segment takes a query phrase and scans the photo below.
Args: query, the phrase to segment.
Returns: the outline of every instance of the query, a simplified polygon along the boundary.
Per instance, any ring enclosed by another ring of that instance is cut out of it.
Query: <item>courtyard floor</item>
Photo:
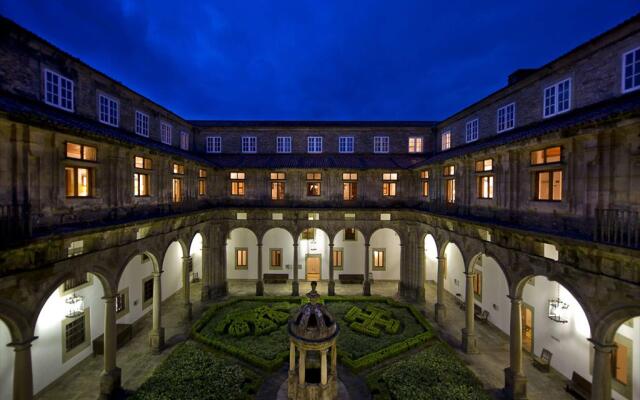
[[[479,354],[469,355],[462,352],[460,346],[461,329],[464,325],[464,311],[458,308],[454,295],[446,293],[445,303],[447,307],[447,322],[444,328],[434,323],[433,302],[435,295],[435,285],[427,282],[426,289],[427,303],[422,309],[442,339],[455,349],[459,355],[484,384],[486,389],[497,399],[504,399],[501,389],[504,383],[503,369],[508,366],[509,353],[508,337],[490,324],[476,324]],[[161,354],[152,354],[149,348],[147,337],[151,326],[151,313],[147,314],[141,324],[142,328],[133,339],[118,351],[117,364],[122,370],[122,384],[126,390],[135,390],[150,377],[153,371],[167,356],[175,345],[187,338],[190,322],[186,321],[182,300],[182,296],[179,292],[163,302],[163,324],[165,328],[166,348]],[[99,380],[102,367],[102,356],[89,356],[37,395],[36,399],[56,400],[63,398],[67,400],[94,400],[99,392]],[[533,368],[529,356],[524,357],[524,366],[528,381],[528,396],[530,400],[543,399],[573,399],[564,390],[566,379],[553,370],[549,373],[543,373]],[[255,282],[229,282],[229,292],[234,295],[255,295]],[[397,294],[397,282],[377,282],[372,285],[372,294],[393,297]],[[193,320],[198,319],[205,305],[200,300],[200,284],[192,284]],[[291,290],[289,284],[265,284],[265,295],[289,295]],[[361,294],[361,285],[341,285],[337,283],[335,292],[339,295],[354,295]],[[304,294],[311,290],[310,282],[300,282],[300,293]],[[320,282],[317,289],[321,293],[327,293],[327,282]]]

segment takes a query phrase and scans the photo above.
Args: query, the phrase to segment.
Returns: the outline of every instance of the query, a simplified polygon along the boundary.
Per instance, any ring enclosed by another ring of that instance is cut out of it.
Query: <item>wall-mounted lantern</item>
[[[568,309],[569,305],[558,298],[549,300],[548,317],[555,322],[562,323],[566,323],[569,321],[566,317],[566,310]]]
[[[65,298],[66,308],[66,318],[74,318],[79,316],[84,313],[84,297],[74,294],[66,299]]]

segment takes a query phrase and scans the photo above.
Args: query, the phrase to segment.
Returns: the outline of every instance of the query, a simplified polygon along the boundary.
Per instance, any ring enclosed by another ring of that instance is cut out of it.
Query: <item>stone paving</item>
[[[476,332],[480,354],[468,355],[462,352],[460,345],[461,329],[464,325],[464,312],[457,307],[454,295],[446,293],[445,303],[447,307],[447,325],[443,328],[438,327],[433,320],[433,304],[435,297],[435,285],[427,282],[426,289],[427,302],[424,307],[425,314],[441,337],[455,349],[468,366],[483,382],[487,390],[497,399],[504,399],[502,389],[504,382],[503,369],[509,365],[508,336],[489,324],[476,323]],[[146,314],[142,323],[143,327],[130,342],[118,351],[117,362],[122,371],[122,379],[123,387],[128,390],[135,390],[151,375],[153,371],[167,356],[176,344],[186,339],[190,325],[185,319],[185,313],[182,303],[182,293],[178,292],[163,303],[163,323],[167,345],[161,354],[153,355],[149,348],[147,336],[151,325],[151,313]],[[102,365],[102,356],[90,356],[37,395],[36,400],[94,400],[97,396]],[[529,399],[572,399],[564,390],[566,379],[553,370],[545,374],[533,368],[530,361],[530,357],[525,355],[524,366],[528,379],[528,389]],[[254,295],[256,283],[247,281],[229,282],[229,292],[234,295]],[[397,282],[377,282],[372,285],[372,294],[395,297],[397,292]],[[200,284],[192,284],[192,296],[194,320],[198,318],[206,304],[200,302]],[[265,284],[265,295],[290,295],[290,285]],[[336,294],[353,295],[361,294],[361,285],[336,285]],[[300,294],[310,291],[310,282],[300,282]],[[327,282],[320,282],[318,288],[320,293],[327,293]]]

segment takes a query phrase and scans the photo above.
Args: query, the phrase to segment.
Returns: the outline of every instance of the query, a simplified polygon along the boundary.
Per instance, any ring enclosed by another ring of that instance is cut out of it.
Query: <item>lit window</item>
[[[323,138],[319,136],[311,136],[306,139],[308,140],[307,151],[309,153],[321,153],[322,151]]]
[[[152,168],[152,161],[151,159],[140,156],[135,156],[134,159],[134,167],[138,169],[142,169],[151,170]]]
[[[307,196],[321,196],[321,181],[322,177],[320,172],[312,172],[306,174],[307,184]]]
[[[497,110],[497,133],[503,132],[515,128],[515,103],[511,103]]]
[[[340,136],[339,139],[339,153],[353,153],[354,151],[354,137],[352,136]]]
[[[290,137],[277,137],[276,140],[276,149],[277,153],[291,153],[292,149],[292,138]]]
[[[47,69],[44,70],[45,78],[45,103],[62,109],[68,111],[73,111],[74,105],[74,82],[61,75]]]
[[[628,92],[640,88],[640,47],[628,52],[623,55],[623,74],[622,78],[623,92]]]
[[[443,175],[446,176],[451,176],[455,175],[455,165],[448,165],[443,167]]]
[[[441,134],[441,150],[443,151],[447,150],[451,148],[451,131],[446,131]]]
[[[247,269],[248,267],[248,249],[246,248],[236,248],[235,252],[235,256],[236,266],[235,264],[236,269]]]
[[[357,196],[357,173],[349,172],[343,174],[343,200],[355,200]]]
[[[217,136],[207,136],[206,139],[206,152],[209,153],[220,153],[221,151],[221,137]]]
[[[383,173],[383,197],[396,197],[397,173]]]
[[[491,159],[486,159],[482,160],[476,161],[475,166],[475,171],[478,172],[492,171],[493,169],[493,160]]]
[[[279,269],[282,268],[282,249],[270,249],[270,267],[275,269]]]
[[[244,196],[245,192],[245,172],[230,172],[231,188],[231,195],[236,196]]]
[[[182,179],[180,178],[173,178],[172,181],[172,199],[174,203],[178,203],[182,201]]]
[[[334,270],[341,270],[343,269],[344,259],[344,253],[342,248],[334,248],[332,255],[333,260],[333,264]]]
[[[173,174],[177,174],[184,175],[185,173],[185,168],[183,164],[173,163],[172,166],[172,170]]]
[[[117,100],[103,94],[99,94],[99,118],[100,122],[113,126],[118,126],[119,122],[119,106]]]
[[[206,186],[207,170],[205,169],[199,169],[198,174],[198,195],[203,197],[206,193]]]
[[[445,181],[446,199],[445,199],[447,203],[451,204],[455,203],[456,194],[455,187],[455,179],[446,179]]]
[[[562,201],[562,170],[548,170],[546,171],[542,171],[536,172],[536,195],[534,199],[544,201]]]
[[[163,122],[160,123],[161,137],[161,142],[165,144],[170,145],[172,144],[172,127],[170,124]]]
[[[133,174],[134,184],[134,196],[138,197],[149,196],[149,174],[135,173]]]
[[[420,177],[422,181],[422,196],[425,197],[429,197],[429,172],[430,171],[426,170],[420,172]]]
[[[145,137],[149,137],[149,116],[143,112],[137,111],[135,113],[135,133]]]
[[[271,186],[271,196],[272,200],[283,200],[285,197],[285,184],[286,174],[282,172],[270,172]]]
[[[466,142],[468,143],[477,140],[479,135],[479,121],[477,118],[466,123]]]
[[[571,79],[566,79],[551,86],[544,89],[543,117],[548,117],[562,113],[570,110],[571,92]]]
[[[479,300],[480,302],[482,299],[482,271],[476,270],[472,276],[473,278],[473,290],[475,299]]]
[[[65,167],[66,191],[66,197],[89,197],[93,195],[93,168],[69,167]]]
[[[241,147],[242,153],[256,153],[257,151],[257,137],[253,136],[246,136],[242,137]]]
[[[546,164],[557,163],[561,161],[561,146],[556,146],[531,152],[531,165],[539,165]]]
[[[383,249],[374,249],[373,252],[373,270],[384,270],[386,265],[385,262],[385,250]]]
[[[411,153],[422,153],[423,151],[423,138],[421,137],[411,137],[409,138],[408,147],[408,152]]]
[[[375,137],[374,138],[374,153],[388,153],[389,151],[389,137],[387,136],[377,136]]]
[[[66,145],[66,157],[71,159],[75,159],[87,161],[96,161],[97,157],[97,152],[96,147],[67,142]]]
[[[189,136],[188,132],[182,131],[180,133],[180,148],[183,150],[188,150],[189,148]]]
[[[493,199],[493,195],[494,175],[488,175],[486,176],[477,176],[477,187],[478,197],[482,199]]]

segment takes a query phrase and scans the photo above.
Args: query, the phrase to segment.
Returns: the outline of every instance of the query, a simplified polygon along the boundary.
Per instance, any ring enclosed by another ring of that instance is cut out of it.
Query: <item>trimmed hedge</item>
[[[448,346],[441,342],[437,342],[419,353],[394,363],[387,367],[370,374],[367,378],[367,383],[370,388],[374,400],[390,400],[401,399],[424,400],[438,400],[442,399],[455,400],[487,400],[492,399],[484,390],[479,380],[463,363]]]
[[[135,400],[173,400],[177,399],[192,400],[246,400],[254,398],[261,384],[261,378],[256,374],[225,356],[213,354],[193,342],[187,342],[178,346],[154,372],[152,376],[128,399]]]
[[[347,330],[348,322],[343,320],[343,312],[334,314],[342,328],[338,341],[338,355],[342,363],[353,370],[358,371],[400,354],[429,340],[433,335],[432,330],[425,318],[411,305],[400,303],[388,298],[375,296],[331,296],[320,299],[331,311],[342,304],[346,307],[360,305],[366,308],[376,303],[376,307],[387,311],[397,309],[402,312],[392,318],[400,320],[394,334],[386,334],[376,338]],[[194,325],[192,329],[192,337],[201,342],[237,357],[262,369],[270,371],[277,370],[289,357],[289,345],[286,324],[264,336],[247,336],[240,338],[231,337],[233,341],[215,332],[214,326],[229,315],[249,314],[255,310],[257,304],[289,302],[292,307],[303,304],[307,298],[285,296],[281,297],[260,297],[246,296],[231,299],[225,302],[212,305]],[[224,316],[219,313],[230,308],[235,310]]]

